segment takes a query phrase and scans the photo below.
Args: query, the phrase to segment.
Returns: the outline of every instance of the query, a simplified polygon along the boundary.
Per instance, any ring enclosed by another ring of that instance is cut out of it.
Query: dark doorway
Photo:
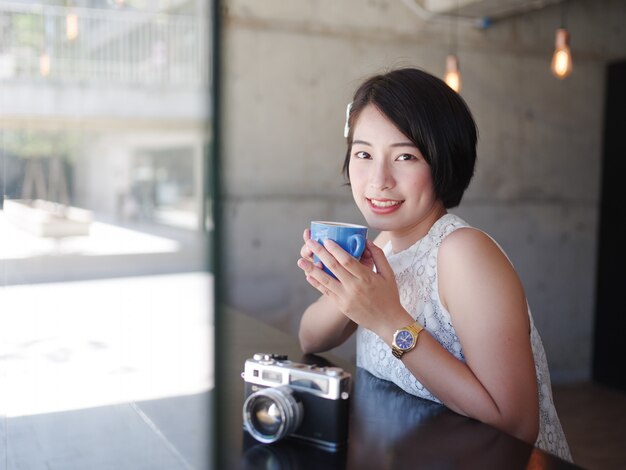
[[[624,296],[626,289],[626,225],[621,217],[626,213],[626,177],[626,60],[609,64],[607,71],[601,201],[596,300],[593,376],[595,381],[626,391],[626,350],[624,336],[626,329],[626,300]]]

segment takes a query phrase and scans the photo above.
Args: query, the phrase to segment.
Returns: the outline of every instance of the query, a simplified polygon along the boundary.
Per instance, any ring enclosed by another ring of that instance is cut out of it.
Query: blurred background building
[[[152,231],[165,231],[183,245],[191,243],[187,232],[206,232],[212,225],[203,178],[206,173],[209,102],[207,90],[210,72],[206,6],[200,1],[145,1],[2,2],[0,69],[2,95],[0,125],[3,129],[2,170],[3,198],[8,199],[41,200],[88,209],[97,221]],[[22,283],[45,278],[45,273],[24,273],[9,263],[7,270],[13,281]],[[194,256],[188,256],[186,270],[205,261],[193,245]],[[92,273],[77,273],[81,278]]]
[[[209,247],[213,226],[209,180],[211,132],[211,61],[210,2],[203,0],[26,0],[17,2],[0,1],[0,351],[0,397],[0,461],[13,468],[205,468],[209,459],[207,392],[213,386],[212,345],[212,270]]]

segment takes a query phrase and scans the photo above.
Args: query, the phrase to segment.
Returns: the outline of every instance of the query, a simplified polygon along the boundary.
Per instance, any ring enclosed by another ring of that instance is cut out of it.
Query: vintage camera
[[[351,375],[340,367],[320,367],[291,361],[284,355],[257,353],[245,362],[245,367],[242,376],[245,382],[245,401],[243,407],[243,417],[244,429],[257,440],[263,443],[271,443],[288,436],[330,449],[337,449],[347,443],[349,403]]]

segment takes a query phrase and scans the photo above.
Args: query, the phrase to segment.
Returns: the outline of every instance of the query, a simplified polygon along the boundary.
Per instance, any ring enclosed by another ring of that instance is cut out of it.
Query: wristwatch
[[[396,358],[400,359],[404,353],[412,350],[415,346],[419,335],[424,328],[417,321],[412,324],[398,330],[394,333],[391,347],[392,349],[392,353]]]

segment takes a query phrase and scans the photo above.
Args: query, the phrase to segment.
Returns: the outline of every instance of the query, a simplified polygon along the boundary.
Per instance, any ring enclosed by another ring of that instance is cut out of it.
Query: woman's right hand
[[[303,233],[304,244],[301,249],[300,254],[301,258],[314,263],[313,253],[307,245],[307,241],[311,239],[311,233],[310,228],[306,228]],[[371,269],[374,267],[374,263],[370,249],[366,247],[360,259],[360,262]],[[321,269],[322,267],[322,263],[318,261],[315,265]]]
[[[322,295],[317,301],[312,303],[305,311],[302,317],[298,335],[302,351],[307,354],[313,354],[327,351],[343,343],[356,329],[357,325],[339,311],[331,300],[327,297]],[[311,231],[308,227],[303,234],[304,243],[300,252],[301,259],[298,260],[298,266],[303,270],[308,282],[310,282],[306,271],[317,268],[321,270],[323,266],[320,261],[315,263],[312,250],[307,245],[307,241],[311,239]]]
[[[357,325],[342,313],[330,298],[322,295],[319,299],[307,308],[302,317],[299,332],[299,338],[302,350],[306,353],[318,353],[327,351],[341,344],[356,331]],[[300,254],[301,258],[298,262],[298,266],[303,270],[308,282],[312,282],[308,277],[307,272],[311,270],[311,266],[314,262],[313,252],[307,245],[307,241],[311,239],[311,233],[308,227],[303,234],[304,244],[301,249]],[[367,246],[360,259],[361,263],[373,270],[374,264],[372,253]],[[318,261],[314,266],[322,270],[322,263]]]

